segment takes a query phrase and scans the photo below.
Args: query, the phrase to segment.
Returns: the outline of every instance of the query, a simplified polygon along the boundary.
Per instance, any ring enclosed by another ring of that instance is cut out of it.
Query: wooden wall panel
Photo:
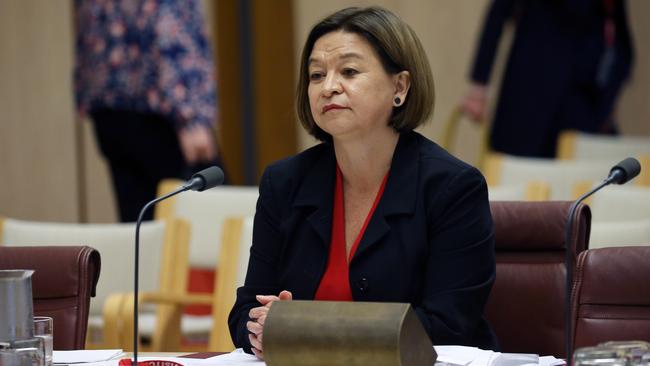
[[[241,122],[241,112],[242,108],[240,74],[240,50],[238,26],[238,9],[237,2],[233,0],[220,0],[212,7],[214,23],[212,25],[214,35],[217,73],[218,97],[219,138],[220,148],[229,179],[232,184],[244,184],[244,167]]]
[[[228,174],[232,184],[256,184],[265,166],[271,162],[296,153],[296,122],[293,104],[295,77],[293,50],[292,0],[276,0],[272,1],[258,0],[220,0],[215,7],[216,31],[219,94],[221,131],[221,144]],[[245,121],[249,115],[251,119],[251,135],[246,135]],[[254,168],[253,176],[247,178],[246,168]],[[250,49],[242,49],[249,41]]]
[[[279,159],[295,154],[297,149],[297,140],[296,134],[297,122],[294,104],[296,77],[297,73],[293,56],[293,19],[292,0],[254,0],[252,9],[254,69],[255,120],[257,144],[257,168],[259,177],[268,164]]]

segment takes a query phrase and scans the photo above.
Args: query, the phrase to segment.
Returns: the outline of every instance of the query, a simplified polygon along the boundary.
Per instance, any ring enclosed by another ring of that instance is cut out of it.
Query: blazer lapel
[[[307,173],[294,202],[294,207],[313,207],[314,209],[306,219],[321,239],[324,246],[329,247],[331,239],[331,232],[333,208],[333,202],[336,165],[334,152],[331,144],[326,144],[323,153],[317,157]]]
[[[391,229],[387,217],[394,215],[414,213],[417,195],[417,188],[419,164],[417,133],[413,132],[406,132],[401,134],[392,161],[388,179],[382,196],[361,240],[352,260],[361,255],[371,247],[380,241]]]

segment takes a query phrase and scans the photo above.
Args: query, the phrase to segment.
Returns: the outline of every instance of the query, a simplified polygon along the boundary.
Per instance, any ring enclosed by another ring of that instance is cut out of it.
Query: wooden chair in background
[[[207,334],[209,340],[207,344],[195,351],[205,350],[223,352],[231,352],[234,348],[230,336],[227,321],[229,312],[234,304],[236,296],[236,289],[243,284],[247,266],[250,246],[252,242],[253,217],[229,217],[223,220],[222,237],[219,256],[221,260],[215,278],[214,292],[210,294],[195,294],[173,295],[166,293],[147,293],[142,298],[143,303],[164,304],[171,306],[179,312],[186,306],[195,305],[212,305],[212,310],[210,316],[211,320]],[[123,322],[129,322],[132,318],[132,313],[127,306],[122,314]],[[183,343],[176,339],[176,345],[169,345],[170,349],[183,349]],[[180,325],[173,333],[182,335]]]
[[[193,293],[211,294],[218,285],[222,262],[222,258],[229,258],[221,256],[223,241],[227,236],[223,231],[227,217],[245,217],[254,215],[258,196],[258,188],[250,186],[221,186],[202,192],[187,192],[160,203],[155,212],[155,217],[159,219],[176,217],[186,220],[191,224],[191,236],[189,254],[189,264],[190,270],[188,290]],[[213,324],[213,310],[208,306],[199,307],[193,304],[185,310],[181,324],[182,342],[176,350],[189,351],[201,351],[206,349]],[[159,187],[159,195],[165,194],[178,187],[183,182],[176,180],[164,180]]]
[[[581,193],[578,189],[584,189],[584,181],[590,185],[603,180],[607,175],[611,167],[621,159],[574,161],[562,161],[553,159],[527,158],[491,153],[486,157],[483,171],[489,186],[494,186],[514,184],[522,184],[526,182],[541,182],[547,184],[550,190],[550,200],[571,200]],[[642,171],[641,175],[634,180],[634,185],[643,185],[650,173]],[[576,188],[578,184],[582,184],[581,188]]]
[[[38,222],[5,218],[0,221],[0,245],[11,246],[57,246],[86,245],[98,250],[102,258],[103,275],[97,286],[96,296],[91,302],[90,307],[88,348],[121,348],[127,350],[132,349],[132,328],[125,324],[122,315],[133,290],[133,268],[135,224],[85,224]],[[189,224],[181,220],[173,220],[146,222],[141,225],[140,288],[141,292],[152,292],[178,294],[184,293],[187,280],[187,260],[189,233]],[[173,335],[167,332],[180,318],[176,308],[161,306],[154,310],[141,314],[142,323],[151,322],[156,326],[150,330],[142,329],[141,334],[152,342],[149,348],[156,351],[166,349],[165,343],[173,343]]]
[[[635,185],[614,186],[606,188],[584,201],[590,205],[592,213],[592,227],[590,241],[590,248],[633,245],[650,245],[650,187]],[[578,196],[594,187],[597,183],[586,182],[577,184],[573,192]]]
[[[591,134],[571,130],[561,131],[558,141],[557,156],[559,160],[579,160],[608,159],[621,160],[630,156],[641,158],[650,156],[650,136],[618,136]]]
[[[550,189],[548,185],[542,182],[529,182],[524,184],[516,184],[502,185],[488,186],[488,193],[490,201],[547,201],[550,197]]]
[[[456,107],[452,111],[445,122],[442,129],[442,136],[437,143],[451,153],[456,155],[459,151],[456,148],[460,134],[461,127],[461,123],[464,119],[464,114],[460,107]],[[483,165],[486,157],[489,153],[489,123],[485,120],[478,123],[469,123],[472,134],[477,141],[475,142],[476,148],[476,158],[467,160],[476,165],[480,169]]]

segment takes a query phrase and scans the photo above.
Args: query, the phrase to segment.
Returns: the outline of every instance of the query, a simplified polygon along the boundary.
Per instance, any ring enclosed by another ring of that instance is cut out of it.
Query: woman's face
[[[372,46],[362,37],[354,33],[336,31],[325,34],[315,42],[309,61],[309,82],[308,93],[312,115],[317,125],[336,139],[360,138],[380,129],[391,129],[388,124],[393,108],[393,101],[396,96],[402,96],[399,91],[402,78],[398,75],[389,75],[384,69]]]

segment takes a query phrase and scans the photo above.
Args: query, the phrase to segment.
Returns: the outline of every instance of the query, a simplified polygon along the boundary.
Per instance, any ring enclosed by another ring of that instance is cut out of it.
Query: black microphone
[[[215,166],[212,166],[194,174],[191,178],[183,187],[187,187],[192,190],[201,192],[219,185],[223,183],[224,179],[224,175],[223,170]]]
[[[632,157],[628,157],[613,167],[612,168],[609,175],[607,179],[612,183],[621,185],[636,177],[641,171],[641,166],[638,160]]]
[[[201,192],[219,185],[223,183],[224,179],[224,173],[219,167],[213,166],[196,173],[192,176],[190,180],[175,190],[167,194],[157,198],[147,203],[140,212],[136,223],[135,244],[134,297],[134,325],[133,334],[134,338],[133,357],[133,365],[137,366],[137,358],[139,337],[138,326],[138,313],[139,303],[138,299],[139,273],[139,236],[140,226],[144,215],[148,208],[159,202],[182,192],[190,190]]]
[[[565,341],[566,361],[567,365],[571,366],[573,349],[572,340],[572,318],[571,313],[572,311],[571,296],[573,276],[573,262],[574,258],[572,249],[569,245],[573,232],[573,221],[578,205],[586,199],[601,189],[610,184],[617,184],[622,185],[636,177],[641,172],[641,166],[638,160],[632,157],[628,157],[612,167],[607,178],[596,187],[581,196],[570,206],[567,224],[565,228],[565,237],[566,253],[565,260],[566,272],[565,305]]]

